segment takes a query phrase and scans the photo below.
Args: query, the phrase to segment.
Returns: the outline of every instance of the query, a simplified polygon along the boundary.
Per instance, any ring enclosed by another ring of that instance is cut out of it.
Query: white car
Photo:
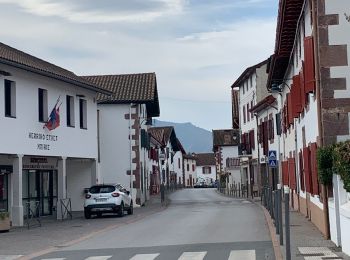
[[[119,216],[123,217],[126,210],[129,215],[133,214],[133,202],[129,191],[128,191],[123,187],[119,184],[101,184],[99,185],[95,185],[90,188],[89,189],[85,196],[84,209],[84,215],[86,219],[91,218],[91,215],[97,215],[99,218],[104,213],[118,213]]]

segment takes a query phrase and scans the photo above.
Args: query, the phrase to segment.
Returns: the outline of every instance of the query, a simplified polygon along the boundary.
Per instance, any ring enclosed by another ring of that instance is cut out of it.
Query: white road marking
[[[19,258],[23,256],[24,255],[0,255],[0,260],[14,260]]]
[[[180,257],[180,258],[177,259],[179,260],[200,260],[204,259],[204,258],[207,253],[206,251],[204,252],[184,252]]]
[[[40,259],[43,260],[64,260],[67,258],[46,258],[44,259]],[[0,259],[1,259],[1,258],[0,257]]]
[[[129,259],[132,260],[154,260],[158,255],[159,257],[159,253],[155,254],[138,254],[134,256],[131,258]]]
[[[332,257],[332,259],[342,259],[339,257],[327,247],[298,247],[300,253],[304,255],[304,259],[307,260],[321,260],[325,258],[323,257]],[[314,254],[320,254],[320,256],[312,256]],[[309,254],[310,256],[308,256]]]
[[[240,260],[242,259],[247,260],[256,260],[256,255],[255,250],[232,250],[230,253],[228,260]]]
[[[85,259],[86,260],[106,260],[112,257],[111,255],[109,256],[92,256]]]

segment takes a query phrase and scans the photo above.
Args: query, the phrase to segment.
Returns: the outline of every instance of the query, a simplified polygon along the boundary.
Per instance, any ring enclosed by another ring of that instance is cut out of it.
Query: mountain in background
[[[190,152],[201,153],[212,152],[212,133],[205,129],[196,126],[191,123],[176,123],[157,120],[153,120],[153,126],[158,127],[168,126],[172,126],[175,128],[176,136],[180,141],[186,151],[186,153]]]

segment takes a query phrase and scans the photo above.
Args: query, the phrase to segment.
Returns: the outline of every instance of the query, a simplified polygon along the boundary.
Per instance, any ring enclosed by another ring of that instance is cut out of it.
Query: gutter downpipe
[[[314,37],[314,51],[315,61],[316,93],[317,105],[318,117],[319,139],[319,147],[324,147],[324,137],[322,119],[322,112],[321,95],[320,90],[321,92],[320,67],[319,68],[320,60],[319,50],[318,19],[318,8],[316,0],[311,0],[312,4],[313,18],[313,28],[312,33]],[[323,209],[325,229],[325,233],[324,235],[326,239],[330,239],[330,228],[329,219],[328,196],[328,190],[326,185],[322,184],[321,187],[322,187],[323,201]]]
[[[130,103],[129,110],[129,147],[130,171],[130,191],[132,199],[133,197],[133,178],[132,161],[132,140],[131,123],[132,105],[134,104]]]

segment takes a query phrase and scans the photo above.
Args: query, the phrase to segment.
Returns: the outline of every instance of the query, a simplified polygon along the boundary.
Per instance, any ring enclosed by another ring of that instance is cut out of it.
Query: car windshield
[[[89,192],[93,194],[100,193],[110,193],[114,191],[115,191],[115,187],[111,185],[105,185],[103,186],[94,186],[89,189]]]

